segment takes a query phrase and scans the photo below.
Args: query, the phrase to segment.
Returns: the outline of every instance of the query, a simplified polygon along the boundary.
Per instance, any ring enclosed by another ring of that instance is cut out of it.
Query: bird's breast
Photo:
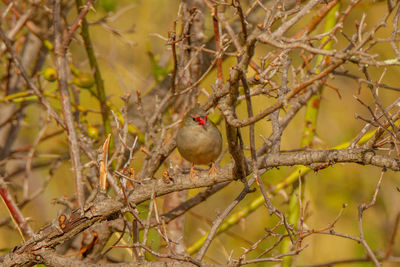
[[[218,130],[211,127],[197,126],[196,127],[184,128],[180,129],[178,133],[177,140],[177,146],[180,153],[185,159],[193,163],[198,164],[207,164],[215,160],[219,155],[221,151],[222,143],[222,139],[220,134]]]

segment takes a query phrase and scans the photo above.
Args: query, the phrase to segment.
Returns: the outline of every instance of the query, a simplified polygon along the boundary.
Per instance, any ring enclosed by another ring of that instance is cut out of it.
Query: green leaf
[[[117,2],[116,0],[100,0],[99,3],[99,5],[103,8],[105,12],[112,12],[116,10]]]

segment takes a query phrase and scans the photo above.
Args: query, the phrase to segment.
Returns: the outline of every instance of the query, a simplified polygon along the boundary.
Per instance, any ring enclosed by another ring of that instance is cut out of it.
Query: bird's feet
[[[195,170],[194,165],[193,164],[190,171],[190,175],[189,176],[192,182],[193,182],[195,186],[197,186],[195,176],[197,176],[198,178],[199,172]]]
[[[213,182],[215,185],[216,180],[215,179],[216,166],[214,162],[212,162],[209,170],[208,173],[209,177],[211,174]]]

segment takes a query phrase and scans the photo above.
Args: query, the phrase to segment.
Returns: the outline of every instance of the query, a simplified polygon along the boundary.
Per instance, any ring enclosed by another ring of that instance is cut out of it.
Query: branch
[[[95,223],[113,218],[118,215],[126,204],[122,201],[118,201],[99,194],[93,203],[88,203],[83,216],[81,216],[79,209],[75,210],[70,214],[62,214],[51,224],[44,227],[29,240],[6,255],[1,258],[0,262],[6,265],[21,257],[25,257],[27,253],[31,253],[44,247],[52,248],[59,244],[63,243]],[[373,151],[360,149],[345,149],[341,150],[336,150],[318,151],[268,155],[264,157],[260,157],[258,163],[259,169],[264,168],[270,168],[282,166],[307,165],[314,163],[356,163],[364,165],[370,165],[390,169],[396,171],[400,171],[400,161],[383,155],[376,155]],[[233,166],[230,164],[223,167],[215,174],[215,178],[209,176],[207,171],[200,172],[195,184],[189,179],[188,174],[170,174],[173,180],[172,182],[161,179],[147,181],[143,181],[141,185],[137,185],[128,197],[129,204],[138,204],[151,198],[152,188],[156,188],[155,194],[158,196],[164,195],[172,192],[194,188],[211,186],[216,183],[231,181],[236,178],[233,172]]]
[[[62,40],[61,13],[61,0],[56,0],[54,4],[54,17],[55,39],[55,52],[57,69],[59,74],[59,81],[58,79],[60,94],[60,100],[64,118],[67,129],[67,135],[70,146],[70,152],[75,181],[76,194],[79,207],[83,210],[85,201],[84,183],[82,175],[82,167],[80,157],[79,143],[72,113],[70,96],[68,86],[68,66],[66,56],[66,48],[63,44]]]

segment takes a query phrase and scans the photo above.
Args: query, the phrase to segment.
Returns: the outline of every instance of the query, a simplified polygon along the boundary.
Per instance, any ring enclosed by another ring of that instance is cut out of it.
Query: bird
[[[208,119],[206,111],[199,107],[195,107],[188,112],[184,118],[181,126],[178,131],[176,141],[178,150],[183,158],[192,163],[192,167],[190,173],[190,177],[193,181],[195,172],[194,169],[194,165],[206,165],[211,163],[211,167],[208,174],[213,173],[213,179],[215,179],[214,175],[215,167],[215,161],[221,153],[222,147],[222,136],[220,132],[213,122]]]

